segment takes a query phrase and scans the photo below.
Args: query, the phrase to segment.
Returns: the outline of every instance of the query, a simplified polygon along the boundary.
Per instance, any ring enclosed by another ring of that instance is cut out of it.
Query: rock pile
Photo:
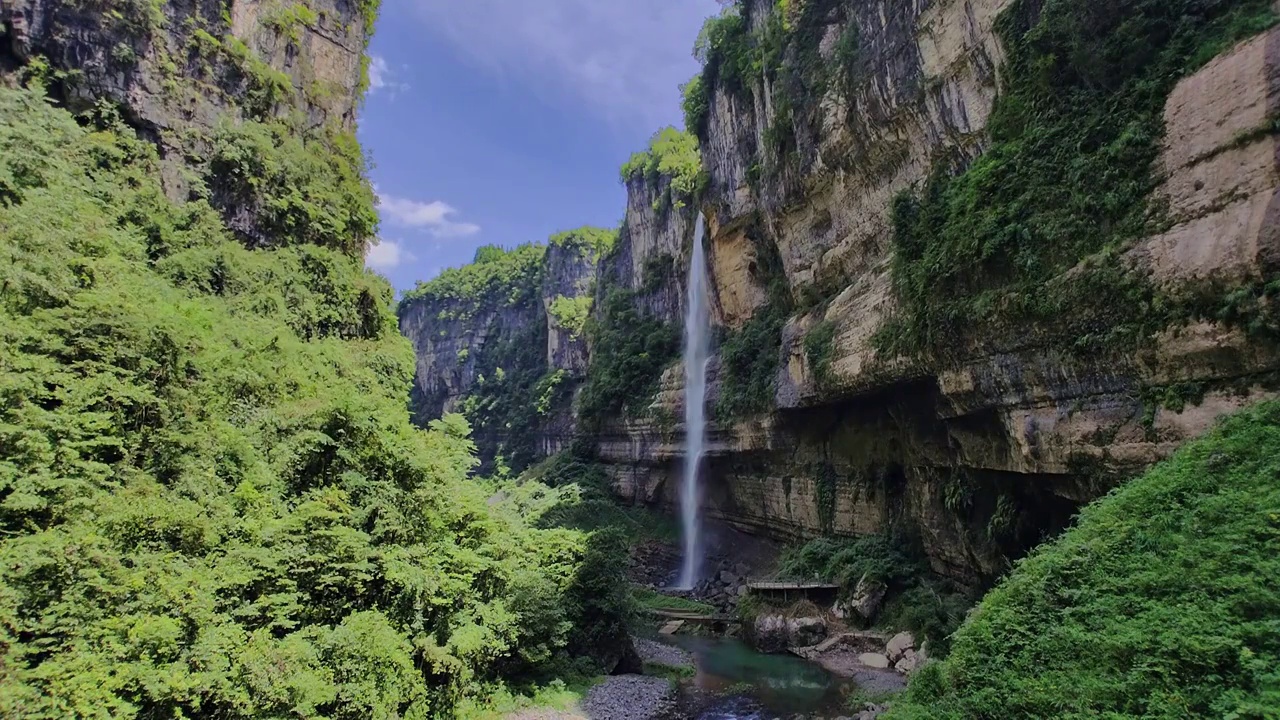
[[[713,571],[709,572],[707,578],[696,585],[690,595],[696,599],[714,606],[719,612],[730,613],[736,610],[742,598],[748,591],[747,586],[750,567],[744,563],[734,563],[728,559],[723,559],[711,566]]]
[[[832,656],[847,656],[859,666],[877,670],[893,670],[903,675],[910,675],[927,661],[927,653],[924,644],[917,648],[914,636],[908,632],[901,632],[890,638],[872,631],[860,631],[834,635],[819,644],[811,646],[795,645],[789,646],[790,652],[802,657],[820,662],[825,666],[841,666],[843,662],[827,662],[840,659]],[[767,627],[777,632],[772,624]],[[757,621],[757,633],[761,624]]]
[[[658,587],[673,581],[672,569],[679,566],[680,559],[679,550],[671,544],[655,541],[645,541],[633,547],[628,568],[628,577],[632,582],[643,585]]]
[[[675,706],[672,684],[663,678],[634,675],[621,675],[611,677],[590,689],[581,704],[582,709],[590,720],[644,720],[671,713]]]

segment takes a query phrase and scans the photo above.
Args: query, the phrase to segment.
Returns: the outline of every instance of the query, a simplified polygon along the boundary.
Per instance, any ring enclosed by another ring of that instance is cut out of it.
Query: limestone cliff
[[[706,217],[718,354],[710,367],[714,410],[703,505],[708,514],[748,530],[783,538],[901,532],[918,538],[935,570],[973,588],[987,584],[1029,548],[1063,528],[1084,504],[1209,428],[1217,416],[1276,393],[1280,329],[1272,308],[1280,266],[1276,117],[1280,110],[1280,34],[1268,1],[1142,3],[1083,0],[879,0],[740,0],[709,22],[697,46],[704,71],[685,88],[686,123],[698,139],[702,172],[659,173],[685,144],[666,130],[623,170],[629,198],[619,244],[601,261],[590,328],[586,386],[576,405],[576,433],[608,468],[620,497],[674,508],[681,457],[682,369],[668,354],[680,317],[696,205]],[[420,388],[462,386],[437,372],[439,353],[420,352]],[[468,325],[444,330],[449,339],[479,331]]]
[[[411,405],[420,424],[453,412],[464,412],[473,423],[482,458],[488,463],[498,456],[520,469],[537,457],[551,454],[568,446],[575,434],[570,402],[586,376],[588,360],[586,324],[591,307],[601,255],[612,246],[616,232],[597,228],[583,228],[554,236],[546,245],[527,245],[508,251],[493,247],[482,248],[472,265],[449,270],[404,296],[398,310],[401,332],[413,342],[418,361]]]
[[[1091,355],[1040,337],[1039,325],[1016,325],[968,344],[958,332],[951,355],[890,353],[877,341],[901,309],[894,277],[894,198],[923,189],[941,166],[964,169],[990,144],[985,129],[1000,91],[1006,51],[997,25],[1034,27],[1040,4],[989,0],[841,3],[813,1],[788,23],[809,23],[810,40],[794,37],[781,49],[782,72],[741,79],[704,74],[706,102],[700,140],[710,183],[703,201],[713,231],[709,246],[720,320],[732,332],[771,306],[769,283],[786,283],[793,314],[782,329],[772,412],[728,419],[713,430],[705,505],[710,514],[751,530],[787,537],[908,530],[921,538],[935,570],[975,586],[1001,573],[1007,562],[1064,525],[1081,504],[1205,430],[1217,416],[1271,394],[1280,357],[1266,333],[1250,332],[1225,311],[1169,322],[1129,350]],[[1280,71],[1274,51],[1280,36],[1273,30],[1233,47],[1176,86],[1165,103],[1152,206],[1168,209],[1158,233],[1124,246],[1121,261],[1168,303],[1234,292],[1256,299],[1259,286],[1275,280],[1280,243],[1273,209],[1280,184],[1274,127]],[[600,447],[623,497],[674,505],[680,446],[637,431],[631,437],[605,436]],[[785,108],[784,83],[804,82],[804,52],[817,53],[821,64],[853,68],[848,77],[813,83],[811,103]],[[763,34],[777,18],[774,3],[757,0],[740,8],[750,31]],[[660,400],[678,417],[680,372],[670,372]],[[777,252],[781,274],[761,273],[761,252]],[[1061,276],[1067,282],[1090,271],[1089,261]],[[851,38],[856,38],[856,59],[841,57]]]
[[[224,2],[125,0],[70,2],[63,0],[3,0],[0,4],[0,68],[41,76],[53,94],[78,113],[105,101],[162,151],[165,192],[175,199],[206,195],[224,214],[229,225],[252,245],[281,244],[282,223],[232,176],[219,162],[219,151],[238,122],[257,122],[276,129],[274,143],[289,135],[313,145],[339,146],[340,174],[356,177],[364,166],[353,136],[356,111],[367,84],[364,52],[377,8],[376,0],[228,0]],[[349,228],[362,241],[372,235],[371,215]],[[279,168],[259,166],[253,169],[266,189]]]

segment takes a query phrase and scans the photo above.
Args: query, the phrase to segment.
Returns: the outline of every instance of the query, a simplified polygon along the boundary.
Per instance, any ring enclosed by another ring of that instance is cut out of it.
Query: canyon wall
[[[227,178],[227,168],[217,166],[219,149],[227,144],[229,129],[249,120],[272,128],[276,145],[290,136],[341,156],[342,174],[354,178],[364,167],[354,136],[356,113],[367,83],[365,50],[377,5],[366,0],[280,0],[69,2],[62,0],[3,0],[0,4],[0,68],[38,78],[73,112],[85,112],[105,103],[160,150],[165,191],[174,200],[206,196],[247,243],[258,247],[282,243],[280,227],[240,178]],[[253,182],[287,181],[288,168],[258,167]],[[373,218],[366,218],[352,230],[363,241],[372,234]]]
[[[715,409],[702,503],[707,514],[745,530],[795,540],[821,535],[903,534],[920,542],[934,570],[972,588],[984,587],[1033,546],[1065,527],[1081,506],[1211,427],[1217,417],[1276,393],[1280,329],[1270,310],[1280,252],[1275,209],[1280,180],[1275,129],[1280,98],[1280,30],[1227,35],[1199,59],[1183,55],[1165,75],[1193,66],[1149,111],[1127,106],[1127,127],[1106,129],[1102,152],[1082,139],[1054,169],[1068,178],[1046,184],[1065,195],[1063,214],[1097,241],[1056,256],[1053,221],[1031,206],[1004,227],[974,227],[974,240],[1018,231],[1020,240],[983,255],[976,270],[938,267],[937,287],[911,290],[904,266],[931,262],[902,254],[905,244],[966,243],[965,233],[907,238],[909,212],[962,213],[1013,202],[988,177],[1024,172],[1000,167],[1051,110],[1028,111],[1018,103],[1054,101],[1035,73],[1092,97],[1128,98],[1148,91],[1140,81],[1101,91],[1110,73],[1085,81],[1091,51],[1052,52],[1065,26],[1080,35],[1067,40],[1100,55],[1114,51],[1106,8],[1084,2],[1060,3],[1051,10],[1035,0],[962,0],[786,3],[736,2],[698,51],[707,67],[685,99],[690,128],[698,136],[704,174],[697,206],[705,218],[719,356],[712,361],[710,400]],[[672,204],[671,175],[627,176],[628,204],[618,243],[599,262],[585,385],[593,383],[610,293],[624,293],[640,317],[678,326],[695,217],[692,204]],[[629,501],[674,509],[679,491],[683,370],[676,361],[663,370],[655,391],[602,415],[578,405],[572,433],[607,467],[617,495]],[[425,338],[438,331],[445,343],[475,342],[477,326],[426,329],[402,310],[402,328],[419,342],[419,387],[454,398],[466,386]],[[1123,199],[1083,197],[1112,180],[1096,175],[1069,176],[1073,162],[1107,174],[1107,151],[1121,158],[1133,146],[1147,153],[1111,167],[1143,165]],[[930,304],[953,291],[977,310],[936,320]],[[945,199],[948,177],[970,183],[976,198]],[[1039,280],[1019,285],[1019,262],[1041,262]],[[1262,4],[1243,0],[1262,28],[1270,24]],[[752,63],[734,59],[734,42],[757,52]],[[1081,107],[1080,122],[1110,122],[1109,116]],[[1114,229],[1121,217],[1141,221],[1127,234]],[[1041,17],[1073,10],[1082,17]]]
[[[776,250],[797,310],[783,328],[773,412],[721,422],[713,429],[704,505],[709,514],[748,530],[795,539],[826,533],[850,535],[902,530],[920,537],[934,569],[972,587],[985,584],[1030,547],[1061,529],[1084,503],[1208,429],[1217,417],[1275,393],[1276,347],[1236,324],[1204,318],[1166,328],[1145,349],[1121,357],[1089,358],[1012,333],[943,361],[885,354],[873,341],[898,308],[892,277],[892,200],[902,192],[922,187],[941,158],[973,158],[984,150],[984,128],[999,91],[1004,53],[994,25],[1009,3],[999,0],[954,0],[929,3],[866,3],[829,15],[821,46],[827,61],[836,37],[855,24],[868,73],[848,92],[832,88],[816,106],[816,117],[797,128],[792,163],[776,163],[769,154],[770,94],[757,82],[747,100],[716,86],[702,141],[710,181],[704,204],[713,232],[709,244],[720,323],[739,328],[766,304],[768,279],[758,272],[760,248]],[[1168,228],[1126,249],[1125,262],[1171,296],[1193,296],[1205,286],[1245,288],[1274,279],[1280,246],[1274,214],[1280,181],[1273,124],[1280,85],[1279,34],[1272,30],[1229,50],[1177,85],[1166,105],[1155,202],[1169,208]],[[600,456],[611,465],[619,495],[641,502],[677,506],[680,436],[632,422],[601,438]],[[812,368],[804,339],[819,326],[831,335],[823,373]],[[657,400],[679,418],[681,372],[671,371]],[[1169,388],[1193,388],[1194,401],[1166,400]],[[807,309],[804,297],[816,289],[824,300]],[[765,2],[754,14],[757,19],[772,11]]]

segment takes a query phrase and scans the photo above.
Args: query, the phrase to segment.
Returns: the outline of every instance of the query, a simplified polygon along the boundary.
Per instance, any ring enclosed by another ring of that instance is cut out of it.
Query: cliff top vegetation
[[[623,183],[643,179],[656,188],[661,177],[670,178],[671,202],[679,208],[695,198],[705,180],[697,138],[690,133],[667,126],[653,135],[646,150],[634,153],[622,167],[620,172]]]

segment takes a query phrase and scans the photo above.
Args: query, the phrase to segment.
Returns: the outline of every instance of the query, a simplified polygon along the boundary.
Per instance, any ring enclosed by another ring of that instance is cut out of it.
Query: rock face
[[[747,98],[718,85],[710,89],[702,151],[710,182],[703,203],[711,229],[710,254],[718,324],[738,329],[768,306],[761,248],[778,253],[786,286],[801,307],[812,292],[829,299],[811,310],[798,312],[785,324],[772,413],[720,423],[711,430],[703,503],[706,514],[742,529],[793,540],[821,534],[862,535],[908,526],[921,538],[934,571],[979,588],[1007,569],[1009,560],[1065,526],[1082,505],[1207,429],[1221,415],[1273,394],[1280,355],[1273,344],[1216,319],[1187,322],[1155,336],[1151,351],[1117,361],[1075,356],[1015,332],[1006,341],[937,362],[881,356],[871,340],[898,308],[891,281],[893,200],[902,190],[921,186],[939,160],[980,156],[1005,54],[994,28],[1008,0],[940,0],[931,3],[841,4],[826,17],[821,53],[828,59],[842,33],[857,32],[864,73],[852,88],[834,83],[793,127],[795,138],[786,163],[770,155],[775,113],[764,80],[753,80]],[[1169,207],[1169,226],[1128,249],[1125,263],[1173,298],[1236,287],[1249,298],[1280,270],[1280,168],[1273,120],[1280,104],[1280,31],[1273,30],[1235,46],[1177,85],[1167,102],[1155,204]],[[611,464],[620,497],[676,508],[681,455],[679,427],[662,434],[634,423],[600,438],[600,457]],[[810,364],[804,340],[819,325],[832,332],[828,365],[822,377]],[[681,372],[673,367],[656,402],[673,417],[681,417]],[[1161,401],[1166,388],[1195,388],[1193,403]],[[760,0],[749,15],[757,26],[774,5]]]
[[[220,124],[239,118],[266,120],[291,118],[308,131],[353,132],[356,111],[365,83],[362,59],[375,9],[350,0],[264,3],[253,0],[150,2],[126,2],[108,12],[101,4],[46,0],[5,0],[0,3],[0,70],[43,57],[55,79],[50,89],[74,110],[89,109],[102,99],[118,107],[125,120],[160,147],[166,192],[178,199],[200,189],[189,170],[209,152],[211,136]],[[254,245],[270,245],[274,239],[254,216],[262,211],[215,195],[212,199],[227,217],[228,223]]]
[[[515,407],[503,407],[503,411],[531,410],[537,417],[535,429],[520,427],[507,433],[503,417],[478,434],[482,457],[490,458],[510,435],[533,432],[534,453],[547,456],[566,448],[574,437],[576,423],[569,405],[587,370],[588,348],[584,325],[589,311],[602,249],[594,245],[578,230],[556,236],[546,247],[524,246],[492,262],[501,269],[490,273],[484,264],[474,264],[408,295],[399,307],[400,330],[416,346],[417,366],[411,404],[420,423],[460,410],[463,400],[479,391],[502,393],[501,385],[528,384],[524,393],[507,397]]]
[[[766,653],[780,653],[792,648],[803,648],[815,646],[827,637],[828,628],[824,619],[818,616],[789,618],[777,613],[761,613],[756,617],[749,630],[749,639],[755,648]]]
[[[1127,276],[1152,289],[1134,305],[1178,304],[1186,313],[1149,329],[1120,358],[1077,352],[1032,324],[993,328],[990,337],[935,353],[894,354],[878,341],[909,308],[895,277],[895,199],[927,190],[932,178],[969,169],[1000,138],[989,130],[1003,81],[1027,67],[1009,67],[1002,32],[1036,23],[1045,4],[1034,0],[961,0],[785,3],[738,1],[751,42],[768,43],[777,29],[804,24],[808,46],[794,35],[775,49],[781,71],[704,74],[705,113],[695,121],[706,178],[699,209],[706,216],[713,313],[722,344],[737,332],[757,343],[745,352],[777,360],[764,410],[753,416],[721,417],[709,430],[701,503],[705,515],[745,530],[788,540],[904,531],[920,539],[933,570],[973,589],[984,587],[1031,547],[1064,528],[1081,506],[1209,428],[1217,417],[1275,393],[1280,326],[1271,315],[1280,255],[1280,183],[1275,120],[1280,104],[1280,29],[1240,42],[1180,82],[1168,96],[1149,207],[1166,210],[1107,253]],[[645,317],[680,323],[696,212],[670,203],[671,178],[641,174],[629,179],[626,217],[617,247],[598,268],[595,301],[625,291]],[[623,500],[676,509],[683,447],[682,367],[667,368],[658,393],[638,416],[595,418],[590,441]],[[473,342],[485,329],[457,326],[430,340],[429,320],[406,316],[405,327],[420,347],[419,390],[444,408],[468,386],[466,371],[452,370],[435,344]],[[730,396],[734,369],[727,353],[709,363],[709,403]],[[1053,278],[1053,286],[1086,286],[1097,253]],[[550,362],[578,367],[581,348],[561,338],[548,344]],[[796,83],[809,93],[803,103],[779,103]],[[528,318],[482,320],[497,331]],[[830,67],[820,82],[805,75]],[[1242,306],[1257,311],[1242,323]]]

